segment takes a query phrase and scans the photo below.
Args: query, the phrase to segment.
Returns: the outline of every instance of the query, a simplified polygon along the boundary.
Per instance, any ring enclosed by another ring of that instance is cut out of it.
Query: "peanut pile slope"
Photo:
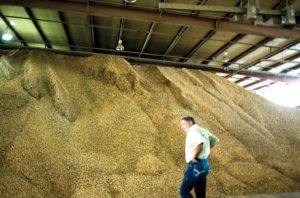
[[[48,52],[30,51],[20,51],[12,53],[2,54],[0,61],[0,197],[70,197],[74,198],[85,197],[118,198],[149,197],[153,198],[170,197],[178,197],[178,191],[185,166],[184,155],[185,136],[179,125],[180,118],[185,115],[193,115],[201,126],[208,128],[220,138],[220,143],[213,151],[210,157],[212,172],[208,180],[208,196],[233,195],[288,192],[300,191],[300,109],[290,109],[273,104],[212,73],[186,69],[179,69],[141,65],[132,65],[120,57],[108,55],[99,55],[84,57],[60,55]]]

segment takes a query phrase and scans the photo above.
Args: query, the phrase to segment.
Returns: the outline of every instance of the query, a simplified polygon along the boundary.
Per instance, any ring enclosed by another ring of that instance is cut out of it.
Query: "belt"
[[[199,162],[200,161],[206,160],[208,159],[203,159],[197,158],[195,159]],[[192,161],[192,160],[188,162],[190,163],[194,162]]]

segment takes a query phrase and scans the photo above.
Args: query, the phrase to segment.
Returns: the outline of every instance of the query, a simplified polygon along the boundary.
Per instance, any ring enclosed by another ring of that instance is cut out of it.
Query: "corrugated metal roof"
[[[266,70],[273,65],[280,68],[287,66],[266,60],[284,60],[295,54],[299,54],[299,49],[292,49],[292,52],[284,51],[286,46],[291,43],[298,43],[293,39],[271,38],[267,41],[265,36],[226,31],[217,31],[207,27],[195,27],[188,24],[181,26],[159,22],[141,20],[138,18],[134,19],[120,18],[117,13],[111,13],[111,16],[98,16],[66,10],[62,7],[59,11],[53,9],[4,5],[0,4],[0,10],[2,17],[0,21],[0,33],[3,34],[7,29],[6,21],[12,25],[16,34],[11,41],[1,41],[0,45],[20,45],[20,38],[30,47],[44,48],[49,46],[54,49],[67,51],[72,50],[107,53],[116,53],[115,48],[119,39],[122,39],[126,50],[118,54],[125,54],[130,56],[169,60],[192,63],[204,63],[216,67],[228,66],[234,68],[241,68],[245,66],[251,70]],[[206,17],[226,21],[232,16],[230,13],[197,11],[199,12],[190,11],[158,10],[158,4],[164,1],[156,0],[139,0],[134,4],[126,4],[121,0],[111,0],[93,1],[79,0],[65,1],[60,2],[79,2],[88,10],[94,5],[109,5],[123,9],[150,10],[163,16],[167,13],[175,13],[180,21],[180,15],[198,17],[202,20]],[[192,0],[168,0],[167,3],[181,3],[199,5],[233,6],[246,5],[246,1],[234,0],[225,1],[221,0],[204,0],[200,1]],[[262,9],[282,9],[286,5],[278,0],[260,1],[258,7]],[[243,86],[255,81],[249,78],[242,76],[232,75],[231,80]],[[296,11],[300,10],[300,0],[293,0],[293,5]],[[279,71],[289,68],[298,70],[296,63]],[[224,63],[224,55],[226,51],[228,63]],[[297,28],[299,24],[295,26],[289,26],[281,28]],[[246,25],[254,22],[245,21]],[[280,72],[274,69],[270,71]],[[247,29],[248,33],[252,30]],[[141,53],[144,46],[144,51]]]

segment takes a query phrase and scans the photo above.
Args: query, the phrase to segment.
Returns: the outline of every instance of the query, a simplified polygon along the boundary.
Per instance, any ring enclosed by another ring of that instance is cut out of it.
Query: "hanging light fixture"
[[[124,44],[123,46],[122,41],[121,38],[118,42],[117,47],[116,45],[116,50],[119,51],[123,51],[124,49]]]
[[[125,3],[135,3],[137,1],[135,0],[124,0]]]
[[[225,51],[223,57],[223,62],[227,63],[229,60],[228,53],[229,52]]]
[[[2,35],[2,40],[8,41],[12,40],[13,36],[11,32],[10,32],[8,28],[7,29]]]
[[[225,71],[229,71],[229,67],[228,66],[224,66],[226,67],[223,67],[224,72]]]
[[[287,22],[287,20],[286,16],[282,16],[281,18],[281,22],[282,24],[286,24]]]

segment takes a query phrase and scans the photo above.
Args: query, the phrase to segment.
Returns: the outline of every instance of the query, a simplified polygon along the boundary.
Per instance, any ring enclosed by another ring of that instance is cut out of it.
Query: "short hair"
[[[192,122],[192,124],[196,124],[195,119],[191,116],[184,116],[182,119],[182,120],[190,122]]]

